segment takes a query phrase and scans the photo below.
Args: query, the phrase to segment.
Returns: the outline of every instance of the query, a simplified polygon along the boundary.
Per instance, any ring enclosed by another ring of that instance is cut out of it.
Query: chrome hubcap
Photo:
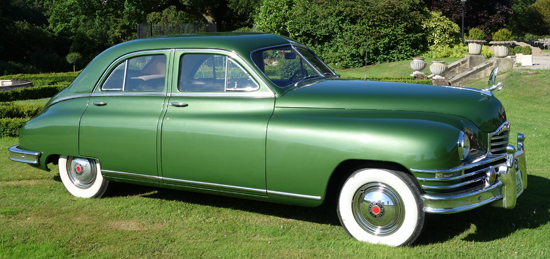
[[[96,164],[95,160],[91,160],[83,158],[68,157],[67,162],[67,169],[68,175],[72,183],[79,188],[84,189],[88,188],[95,182],[97,170],[96,168]]]
[[[383,236],[391,234],[398,230],[403,223],[405,214],[404,205],[400,196],[394,189],[381,183],[368,183],[357,190],[353,197],[352,206],[353,214],[357,223],[366,231],[371,234],[379,236]]]

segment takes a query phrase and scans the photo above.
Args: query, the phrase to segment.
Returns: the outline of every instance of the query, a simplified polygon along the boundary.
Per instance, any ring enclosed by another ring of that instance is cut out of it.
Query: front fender
[[[407,168],[422,168],[426,169],[449,168],[459,165],[461,162],[458,157],[457,144],[459,133],[469,122],[459,117],[439,114],[415,112],[385,111],[305,109],[281,108],[276,110],[268,126],[266,151],[267,185],[268,190],[287,193],[292,193],[317,197],[323,197],[329,180],[336,167],[342,162],[350,159],[389,162],[399,164]]]

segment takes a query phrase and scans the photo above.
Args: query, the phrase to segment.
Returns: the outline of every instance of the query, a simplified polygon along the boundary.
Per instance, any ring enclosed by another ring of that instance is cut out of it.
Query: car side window
[[[181,57],[178,90],[184,92],[216,92],[239,91],[253,91],[259,89],[259,87],[246,71],[232,59],[222,55],[206,54],[187,54]]]
[[[106,91],[142,92],[158,92],[163,91],[165,83],[166,65],[166,55],[149,55],[147,56],[141,56],[128,59],[119,64],[110,74],[103,84],[101,90]]]

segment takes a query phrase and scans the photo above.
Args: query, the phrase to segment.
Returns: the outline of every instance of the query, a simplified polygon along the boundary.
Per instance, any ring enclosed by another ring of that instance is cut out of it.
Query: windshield
[[[295,48],[289,45],[288,46],[278,47],[268,49],[264,49],[253,52],[251,56],[256,65],[273,83],[280,87],[284,87],[295,84],[310,78],[325,77],[336,77],[333,71],[310,50],[304,47],[299,46]]]

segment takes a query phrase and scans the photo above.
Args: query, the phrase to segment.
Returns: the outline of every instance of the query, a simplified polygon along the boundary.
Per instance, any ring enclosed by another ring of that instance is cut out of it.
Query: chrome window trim
[[[104,97],[123,96],[137,96],[162,97],[166,97],[168,93],[162,92],[122,92],[119,91],[115,92],[99,92],[91,94],[92,97]]]
[[[308,65],[316,72],[318,76],[326,78],[326,76],[319,71],[309,60],[305,58],[301,52],[297,50],[297,48],[291,42],[290,46],[291,44],[292,49],[298,53],[303,60],[305,60]]]
[[[171,52],[174,49],[160,49],[158,50],[151,50],[139,51],[126,54],[114,60],[104,71],[97,82],[96,83],[92,91],[92,92],[96,92],[99,89],[101,92],[101,87],[103,83],[106,79],[105,77],[109,75],[112,71],[114,65],[118,66],[121,62],[119,61],[135,56],[141,56],[154,53],[158,54],[162,54],[166,56],[167,63],[166,64],[166,68],[169,68],[168,67],[168,62]],[[168,69],[166,69],[165,74],[166,78],[167,77],[166,75],[168,71]]]
[[[259,84],[254,79],[247,70],[242,67],[239,63],[234,61],[232,58],[228,58],[227,61],[228,62],[226,70],[226,77],[225,92],[251,92],[258,91],[260,88]],[[229,62],[231,62],[234,64],[244,72],[252,81],[256,86],[256,88],[247,90],[227,90],[227,84],[229,68]]]
[[[315,200],[320,200],[323,198],[320,196],[315,196],[283,192],[274,191],[270,190],[246,187],[237,186],[221,184],[205,182],[168,178],[158,176],[146,175],[110,170],[102,169],[102,173],[113,175],[125,176],[145,179],[156,180],[160,180],[169,182],[182,183],[201,186],[222,188],[226,189],[235,190],[246,191],[264,194],[268,195],[269,194],[284,196],[289,197],[306,199]]]
[[[266,92],[233,92],[229,91],[229,92],[188,92],[170,93],[169,96],[172,97],[206,97],[227,98],[243,98],[247,97],[256,98],[273,98],[274,94]]]
[[[180,57],[186,54],[192,53],[197,54],[213,54],[213,53],[217,54],[224,55],[233,59],[233,60],[237,60],[239,65],[244,64],[245,68],[245,72],[249,72],[249,73],[253,78],[255,82],[259,80],[264,84],[266,89],[275,97],[275,92],[271,89],[266,81],[265,77],[263,77],[259,74],[241,57],[236,53],[232,51],[225,50],[219,49],[175,49],[175,51],[179,51],[184,52]],[[262,88],[259,88],[255,91],[258,91]],[[178,89],[178,93],[181,93]]]

